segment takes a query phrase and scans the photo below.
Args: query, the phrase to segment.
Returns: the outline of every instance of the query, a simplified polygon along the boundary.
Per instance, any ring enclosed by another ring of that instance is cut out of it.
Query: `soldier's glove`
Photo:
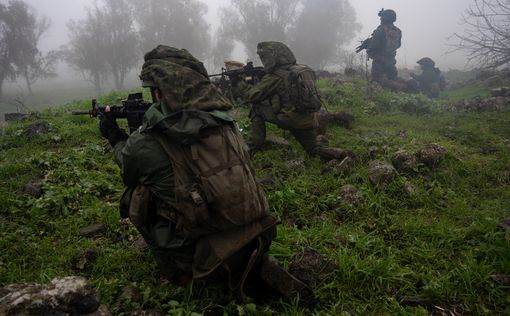
[[[128,139],[128,136],[118,125],[115,118],[111,115],[105,114],[100,118],[99,128],[102,136],[107,139],[113,148],[118,142]]]

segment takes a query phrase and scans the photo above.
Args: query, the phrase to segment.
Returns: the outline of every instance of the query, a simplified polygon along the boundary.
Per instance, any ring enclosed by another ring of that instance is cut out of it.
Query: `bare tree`
[[[93,83],[96,89],[96,93],[101,93],[103,80],[109,75],[113,76],[116,89],[123,89],[126,75],[136,64],[139,59],[137,34],[133,24],[133,12],[126,0],[104,0],[104,7],[96,6],[88,11],[87,16],[84,20],[78,21],[71,20],[68,24],[70,35],[70,42],[66,51],[66,61],[75,69],[81,72],[85,79]]]
[[[87,14],[87,18],[81,21],[70,20],[67,25],[69,32],[70,41],[68,45],[64,50],[65,60],[72,68],[80,72],[83,76],[85,80],[91,82],[94,86],[97,94],[102,93],[102,83],[107,73],[107,64],[104,58],[103,46],[106,41],[105,36],[105,31],[102,19],[89,9]]]
[[[146,0],[144,1],[134,0],[129,1],[135,7],[135,18],[141,41],[141,47],[143,54],[160,44],[164,44],[179,48],[184,48],[200,59],[204,59],[208,56],[210,45],[210,41],[209,26],[205,20],[205,15],[207,12],[207,5],[197,0]]]
[[[510,0],[474,0],[473,4],[466,12],[462,19],[462,23],[468,27],[464,33],[456,33],[451,37],[457,42],[453,44],[456,50],[461,50],[467,52],[469,62],[484,67],[500,67],[510,62]]]
[[[30,10],[26,3],[20,0],[12,0],[6,5],[0,3],[0,97],[4,79],[14,80],[19,76],[25,79],[29,93],[33,92],[31,86],[36,80],[47,77],[55,76],[54,68],[58,55],[53,51],[44,56],[38,48],[38,44],[41,37],[48,29],[50,25],[49,20],[43,17],[38,18],[35,13]]]
[[[230,7],[221,8],[220,10],[222,17],[230,17],[222,20],[221,28],[226,35],[225,39],[229,37],[231,41],[237,40],[245,46],[246,53],[251,60],[255,57],[256,45],[258,42],[272,40],[286,42],[288,39],[288,32],[296,18],[298,6],[301,0],[232,0]]]
[[[126,0],[104,0],[106,5],[102,8],[95,7],[96,15],[101,17],[102,21],[105,25],[105,40],[103,50],[105,59],[111,73],[113,75],[116,89],[120,90],[124,88],[124,82],[127,74],[136,64],[139,59],[140,61],[138,37],[133,23],[134,19],[133,12],[131,7]]]

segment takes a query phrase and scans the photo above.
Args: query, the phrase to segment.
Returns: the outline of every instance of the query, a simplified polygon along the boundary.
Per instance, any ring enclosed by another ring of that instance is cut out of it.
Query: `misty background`
[[[138,49],[132,51],[118,71],[110,73],[108,64],[101,65],[94,84],[93,73],[88,69],[77,70],[78,61],[73,65],[69,56],[72,52],[71,41],[79,37],[94,10],[107,11],[104,0],[22,0],[37,19],[47,19],[49,26],[38,39],[37,48],[43,56],[55,50],[66,50],[68,56],[59,55],[59,61],[54,64],[54,76],[42,76],[31,85],[32,93],[27,92],[27,83],[19,76],[14,80],[4,80],[0,114],[17,111],[24,112],[55,104],[60,104],[86,98],[118,89],[133,89],[139,86],[137,75],[143,61],[143,53],[159,43],[187,49],[204,63],[211,74],[220,70],[223,60],[234,59],[244,62],[252,60],[256,66],[261,64],[255,53],[257,41],[280,40],[286,42],[294,51],[299,63],[309,64],[312,68],[340,72],[347,66],[361,62],[362,57],[354,54],[354,48],[379,25],[378,13],[382,8],[395,10],[398,14],[396,24],[402,31],[402,46],[397,52],[397,68],[415,68],[417,60],[425,56],[433,58],[441,70],[470,68],[464,53],[454,50],[450,39],[453,34],[463,32],[462,16],[472,3],[468,0],[432,0],[426,1],[378,0],[252,0],[194,0],[182,1],[176,0],[128,1],[135,9],[140,40]],[[97,41],[84,46],[74,46],[75,54],[97,44],[98,53],[100,40],[98,35]],[[115,6],[125,0],[109,0],[115,8],[111,8],[112,14],[122,14],[122,8]],[[94,25],[100,30],[98,34],[102,36],[109,27],[98,22]],[[156,3],[162,10],[148,9],[148,3]],[[161,40],[169,37],[165,32],[171,33],[172,40],[168,42]],[[105,60],[114,55],[106,53],[100,57]],[[0,4],[7,6],[12,1],[0,0]],[[192,11],[192,18],[185,17],[187,11]],[[171,12],[180,6],[180,12]],[[97,21],[104,21],[99,14]],[[308,15],[298,13],[306,11]]]

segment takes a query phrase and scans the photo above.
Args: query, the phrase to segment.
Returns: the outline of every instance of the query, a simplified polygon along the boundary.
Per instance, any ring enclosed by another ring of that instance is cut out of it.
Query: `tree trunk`
[[[3,87],[4,79],[2,76],[0,79],[0,102],[2,101],[3,91]]]
[[[25,70],[23,75],[25,79],[28,91],[31,96],[33,94],[31,84],[32,86],[32,84],[29,79],[29,75],[27,70]]]
[[[93,76],[94,78],[93,80],[97,96],[101,94],[101,79],[100,74],[96,72]]]

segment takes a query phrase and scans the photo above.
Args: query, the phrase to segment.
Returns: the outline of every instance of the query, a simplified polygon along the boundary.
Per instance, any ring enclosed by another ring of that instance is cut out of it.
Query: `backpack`
[[[216,232],[228,230],[232,228],[244,226],[269,215],[268,204],[264,193],[256,179],[246,147],[236,125],[232,124],[225,124],[202,133],[199,141],[189,144],[185,144],[157,132],[152,133],[171,159],[175,181],[175,201],[172,205],[171,213],[176,215],[177,229],[190,238],[195,238]]]
[[[321,98],[315,84],[316,80],[316,76],[314,71],[306,65],[295,64],[285,69],[279,69],[275,71],[275,74],[284,80],[286,87],[287,94],[284,98],[293,106],[296,112],[303,113],[311,113],[319,111],[322,106]]]
[[[384,27],[385,32],[386,46],[386,52],[387,54],[391,54],[395,53],[396,50],[401,47],[401,30],[394,26]]]

